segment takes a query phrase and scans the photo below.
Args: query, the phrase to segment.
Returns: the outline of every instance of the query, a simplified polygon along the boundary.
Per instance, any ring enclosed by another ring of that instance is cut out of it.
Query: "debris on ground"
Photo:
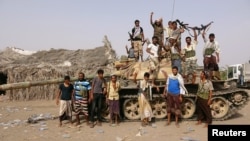
[[[137,130],[140,131],[135,135],[138,136],[142,136],[142,135],[147,133],[147,131],[141,127]]]
[[[190,137],[181,137],[180,140],[189,141],[200,141],[195,139],[194,139]]]
[[[116,137],[116,141],[127,141],[132,140],[127,137],[129,136],[126,136],[122,138],[120,137]]]
[[[100,129],[99,129],[95,132],[100,133],[104,133],[104,130]]]
[[[39,114],[34,114],[29,117],[27,122],[30,123],[35,124],[33,123],[38,123],[40,121],[48,120],[52,120],[56,118],[56,117],[50,114],[51,113],[45,113],[47,114],[43,114],[37,115]]]

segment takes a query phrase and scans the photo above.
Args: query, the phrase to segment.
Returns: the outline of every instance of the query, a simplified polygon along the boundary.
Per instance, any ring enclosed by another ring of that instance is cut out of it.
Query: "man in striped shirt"
[[[86,80],[84,79],[85,75],[84,73],[80,72],[78,81],[75,81],[74,86],[75,92],[75,96],[74,111],[76,115],[76,119],[77,121],[76,125],[80,125],[80,115],[83,115],[85,117],[87,125],[88,125],[88,105],[89,91],[91,88],[90,83]]]

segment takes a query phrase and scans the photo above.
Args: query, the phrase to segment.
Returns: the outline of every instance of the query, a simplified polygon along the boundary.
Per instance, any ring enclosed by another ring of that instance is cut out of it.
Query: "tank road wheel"
[[[108,104],[107,104],[105,99],[104,99],[102,104],[101,115],[104,119],[109,120],[110,119],[109,108]]]
[[[153,114],[156,119],[161,119],[166,117],[167,115],[167,109],[166,100],[162,98],[156,98],[158,99],[154,99],[150,104],[151,104]]]
[[[127,99],[124,101],[123,108],[125,117],[131,120],[139,119],[140,118],[139,109],[139,104],[137,99]]]
[[[222,117],[226,116],[229,110],[229,104],[227,100],[225,98],[221,97],[214,97],[213,99],[212,97],[211,105],[210,105],[212,116],[215,119],[224,118]]]
[[[186,119],[191,118],[194,114],[196,109],[196,105],[194,100],[190,98],[184,98],[181,105],[182,117],[182,118]]]
[[[233,103],[234,104],[238,106],[242,105],[247,101],[248,97],[246,93],[238,92],[234,93],[233,93],[231,97],[231,99]]]

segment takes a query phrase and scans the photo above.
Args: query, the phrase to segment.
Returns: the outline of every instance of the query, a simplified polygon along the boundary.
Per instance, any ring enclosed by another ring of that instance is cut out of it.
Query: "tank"
[[[117,75],[121,84],[120,97],[121,115],[124,119],[129,120],[136,120],[140,119],[139,111],[138,96],[138,88],[134,80],[134,74],[137,72],[136,81],[143,79],[144,72],[149,72],[149,59],[142,62],[136,62],[133,60],[126,59],[126,57],[122,55],[123,60],[115,61],[113,65],[114,66],[112,74],[113,74]],[[225,120],[229,118],[235,114],[238,110],[242,108],[248,103],[249,96],[248,92],[244,89],[238,88],[236,82],[232,80],[220,80],[220,72],[213,72],[213,76],[218,79],[212,80],[214,88],[213,97],[211,106],[213,120]],[[149,89],[148,95],[155,119],[162,119],[166,118],[167,114],[167,106],[166,99],[162,97],[162,95],[165,85],[166,79],[161,70],[165,70],[168,74],[172,72],[170,60],[164,59],[159,63],[159,68],[156,74],[156,78],[155,82],[160,88],[160,92],[157,92],[156,89],[152,88]],[[182,103],[182,120],[194,120],[196,116],[196,108],[195,101],[196,93],[198,88],[199,76],[200,72],[204,68],[198,67],[196,71],[196,76],[193,82],[190,80],[193,80],[192,74],[185,78],[185,86],[189,93],[185,95]],[[39,86],[53,84],[62,83],[64,79],[56,79],[39,81],[31,82],[23,82],[0,85],[0,91],[15,89],[20,89],[27,88],[35,86]],[[108,110],[108,106],[103,101],[103,109],[102,116],[107,119],[109,118]],[[111,74],[105,74],[104,77],[109,81],[110,76]],[[71,77],[71,82],[78,79],[74,77]],[[89,80],[95,76],[85,76]],[[152,78],[152,74],[150,77]]]
[[[138,101],[138,89],[136,84],[134,81],[134,77],[135,71],[137,74],[136,81],[143,79],[143,75],[145,72],[149,72],[149,60],[142,62],[136,62],[132,60],[121,59],[127,57],[122,56],[120,61],[115,62],[115,70],[113,74],[119,75],[122,86],[120,93],[122,115],[129,120],[136,120],[140,118],[138,110],[139,106]],[[242,108],[248,103],[248,99],[249,95],[247,91],[243,89],[237,87],[235,81],[229,80],[220,80],[220,72],[212,71],[212,77],[213,77],[212,81],[214,88],[211,109],[213,120],[225,120],[229,118],[235,114],[238,110]],[[162,119],[166,118],[167,114],[167,106],[166,99],[162,97],[162,94],[166,83],[166,79],[161,71],[162,69],[168,73],[172,73],[172,69],[171,65],[170,60],[166,59],[162,59],[159,65],[159,68],[157,72],[155,83],[160,87],[160,92],[157,92],[156,89],[152,88],[149,89],[148,95],[155,119]],[[203,67],[197,67],[195,79],[190,73],[184,80],[185,86],[189,93],[185,95],[182,104],[182,120],[194,120],[196,116],[196,106],[195,102],[196,94],[198,87],[198,83],[200,80],[199,74],[203,69]]]

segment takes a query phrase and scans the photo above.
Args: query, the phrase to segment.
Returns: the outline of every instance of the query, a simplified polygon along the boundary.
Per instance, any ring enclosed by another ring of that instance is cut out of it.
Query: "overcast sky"
[[[26,50],[36,51],[41,50],[48,50],[51,48],[60,49],[58,48],[75,50],[80,49],[87,49],[97,47],[103,45],[102,40],[105,34],[107,35],[113,47],[119,56],[126,54],[125,51],[125,44],[129,45],[127,32],[131,30],[134,25],[134,20],[139,19],[144,30],[145,37],[152,39],[153,31],[149,21],[150,13],[154,12],[154,19],[163,18],[165,26],[169,20],[178,19],[187,23],[191,26],[199,26],[214,21],[207,34],[212,32],[216,34],[216,39],[219,43],[221,48],[220,66],[247,62],[250,58],[250,38],[249,34],[250,30],[250,0],[136,0],[60,0],[0,0],[0,51],[9,46],[14,46]],[[197,53],[199,66],[202,64],[202,49],[204,45],[201,35],[198,39]],[[145,51],[146,46],[144,46],[144,57],[149,56]],[[188,32],[185,32],[182,39],[189,35]],[[182,46],[185,43],[183,39]]]

